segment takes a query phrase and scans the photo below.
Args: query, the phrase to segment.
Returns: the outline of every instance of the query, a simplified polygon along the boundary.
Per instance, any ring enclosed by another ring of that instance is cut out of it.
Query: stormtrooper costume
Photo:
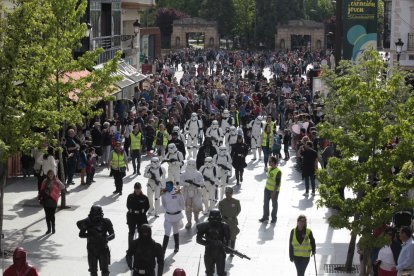
[[[179,190],[174,189],[174,183],[170,181],[166,181],[166,188],[162,196],[162,204],[165,210],[164,225],[164,230],[165,230],[163,242],[163,249],[165,254],[166,249],[168,245],[169,238],[172,230],[173,232],[175,247],[174,251],[175,253],[179,251],[179,231],[183,226],[183,216],[182,212],[185,208],[184,198]]]
[[[222,118],[220,127],[225,136],[225,141],[227,141],[227,137],[229,136],[230,127],[233,126],[234,126],[234,118],[230,116],[230,112],[226,109],[225,108],[222,114]]]
[[[183,164],[183,159],[184,161],[183,155],[177,148],[175,144],[172,143],[168,145],[168,152],[165,157],[165,158],[162,162],[162,163],[167,162],[168,164],[168,181],[172,181],[175,185],[179,185],[181,168]]]
[[[253,153],[253,157],[252,160],[256,160],[256,153],[258,150],[259,155],[259,159],[261,159],[261,149],[260,151],[261,144],[261,140],[263,124],[263,118],[262,116],[258,116],[255,120],[252,120],[249,124],[249,128],[251,128],[251,148]]]
[[[176,132],[177,134],[178,132],[178,136],[177,139],[182,141],[185,145],[186,140],[185,137],[185,135],[180,132],[180,130],[179,126],[174,126],[173,129],[172,133]],[[172,135],[170,134],[168,138],[170,140],[172,139]]]
[[[148,178],[147,190],[147,194],[149,202],[150,208],[148,214],[153,214],[157,218],[160,210],[160,190],[165,187],[165,178],[166,174],[165,169],[161,167],[158,157],[153,157],[150,164],[146,167],[144,173],[144,177]],[[155,200],[155,206],[153,205]]]
[[[207,129],[206,133],[206,137],[212,138],[211,139],[212,143],[214,147],[218,148],[222,143],[224,135],[224,134],[221,128],[219,128],[219,124],[217,120],[213,120],[211,126]]]
[[[218,174],[218,168],[214,165],[212,157],[207,157],[203,166],[201,166],[199,170],[202,174],[204,179],[204,183],[205,189],[203,189],[203,203],[205,207],[204,214],[207,214],[210,210],[214,209],[216,202],[217,202],[216,197],[218,178],[217,180]]]
[[[237,143],[237,138],[238,134],[237,130],[235,126],[231,126],[228,134],[225,141],[226,147],[229,153],[231,152],[232,145],[233,145]]]
[[[199,143],[200,139],[198,138],[202,137],[203,127],[202,121],[198,119],[198,117],[196,113],[192,113],[191,115],[191,119],[187,120],[184,129],[187,136],[187,141],[186,145],[189,153],[188,158],[188,159],[192,158],[196,158],[198,147],[199,149]]]
[[[229,183],[229,180],[232,174],[232,160],[230,156],[230,154],[225,146],[220,146],[219,149],[218,153],[213,157],[213,164],[217,165],[218,171],[218,177],[219,181],[218,188],[219,196],[220,200],[222,200],[224,196],[224,191],[226,187]]]
[[[186,170],[181,175],[181,179],[180,184],[183,188],[183,194],[185,201],[185,210],[187,219],[187,223],[185,227],[187,229],[191,228],[192,222],[192,213],[194,213],[194,219],[197,224],[198,222],[199,211],[202,211],[202,190],[204,187],[204,179],[202,174],[197,170],[196,165],[196,161],[193,159],[189,159],[187,163]]]

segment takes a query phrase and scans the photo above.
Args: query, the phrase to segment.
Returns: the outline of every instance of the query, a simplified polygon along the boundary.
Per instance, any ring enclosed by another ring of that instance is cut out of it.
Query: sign
[[[343,45],[343,59],[351,60],[355,62],[360,55],[367,49],[370,47],[377,48],[377,22],[378,0],[344,0],[343,3]]]

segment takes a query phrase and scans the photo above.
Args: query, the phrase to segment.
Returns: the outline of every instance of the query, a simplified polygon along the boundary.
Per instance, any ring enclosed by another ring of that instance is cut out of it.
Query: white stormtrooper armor
[[[203,166],[201,166],[199,170],[202,174],[204,179],[204,183],[205,189],[203,189],[203,203],[205,207],[204,214],[207,214],[210,210],[214,209],[217,201],[216,196],[217,191],[218,175],[218,168],[214,165],[212,157],[207,157]]]
[[[258,150],[259,155],[259,159],[261,159],[261,149],[260,151],[261,144],[261,140],[263,124],[263,118],[262,116],[258,116],[255,120],[252,120],[249,124],[249,128],[251,128],[251,147],[253,154],[253,159],[251,160],[256,160],[256,153]]]
[[[228,152],[231,152],[231,148],[236,142],[237,144],[237,138],[238,134],[237,130],[235,126],[231,126],[228,135],[226,137],[226,145]]]
[[[198,117],[196,113],[192,113],[191,115],[191,119],[187,120],[186,124],[185,125],[185,133],[187,136],[187,141],[186,145],[188,150],[188,158],[196,158],[198,147],[199,149],[199,143],[201,136],[202,138],[203,126],[202,121],[198,119]]]
[[[232,166],[231,168],[232,160],[229,152],[225,146],[220,146],[219,149],[218,153],[213,157],[213,164],[217,165],[218,170],[218,174],[219,182],[218,187],[219,197],[221,201],[224,197],[224,193],[225,187],[229,184],[229,180],[232,175]]]
[[[217,120],[213,120],[211,126],[207,129],[206,133],[206,137],[210,137],[213,145],[214,146],[217,148],[222,144],[224,134],[220,127],[219,129],[219,124]]]
[[[186,170],[181,174],[180,185],[183,186],[183,193],[185,201],[185,210],[187,219],[187,223],[185,227],[188,229],[191,228],[192,213],[194,213],[194,219],[197,224],[198,222],[199,211],[202,211],[202,189],[204,189],[204,179],[202,174],[197,170],[196,165],[196,161],[193,159],[189,159],[187,163]]]
[[[172,182],[176,184],[174,185],[179,185],[180,177],[181,167],[183,164],[183,154],[179,151],[177,149],[176,145],[172,143],[168,145],[168,152],[165,157],[165,158],[162,162],[162,163],[167,162],[168,164],[168,176],[167,180]]]
[[[155,217],[158,217],[159,212],[160,208],[160,189],[163,189],[165,186],[165,177],[166,173],[164,168],[162,168],[158,157],[153,157],[150,164],[146,167],[144,173],[144,177],[148,178],[147,191],[147,195],[149,200],[150,208],[148,213],[151,214],[153,213]],[[155,200],[155,206],[153,205]]]
[[[233,117],[230,116],[230,112],[226,109],[225,109],[222,114],[222,118],[220,127],[225,135],[227,135],[230,129],[230,127],[234,125],[235,124],[234,121]]]
[[[173,134],[174,132],[178,133],[178,135],[177,139],[182,141],[185,145],[186,140],[185,139],[185,135],[180,132],[180,130],[179,126],[174,126],[172,132]],[[172,139],[172,135],[170,134],[168,139],[170,140]]]

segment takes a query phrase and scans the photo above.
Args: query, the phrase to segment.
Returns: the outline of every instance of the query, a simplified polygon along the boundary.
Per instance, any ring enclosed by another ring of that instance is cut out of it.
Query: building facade
[[[386,20],[387,18],[391,21],[388,27],[384,21],[385,28],[384,29],[384,42],[386,42],[386,28],[390,29],[389,43],[389,47],[391,54],[391,58],[390,62],[391,66],[396,65],[397,59],[396,47],[395,44],[399,38],[404,42],[400,56],[399,64],[403,69],[414,70],[414,1],[410,0],[386,0],[385,3]]]

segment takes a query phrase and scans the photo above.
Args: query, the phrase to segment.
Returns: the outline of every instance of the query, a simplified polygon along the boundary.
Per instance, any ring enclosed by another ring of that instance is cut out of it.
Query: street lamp
[[[89,37],[92,31],[92,25],[88,22],[87,24],[86,22],[86,26],[87,28],[85,33],[85,37]]]
[[[140,27],[141,25],[138,19],[133,23],[133,24],[135,36],[136,36],[136,43],[135,48],[137,51],[137,69],[139,72],[140,54]]]
[[[404,43],[401,39],[400,37],[397,42],[395,42],[397,57],[397,66],[399,66],[400,57]]]

